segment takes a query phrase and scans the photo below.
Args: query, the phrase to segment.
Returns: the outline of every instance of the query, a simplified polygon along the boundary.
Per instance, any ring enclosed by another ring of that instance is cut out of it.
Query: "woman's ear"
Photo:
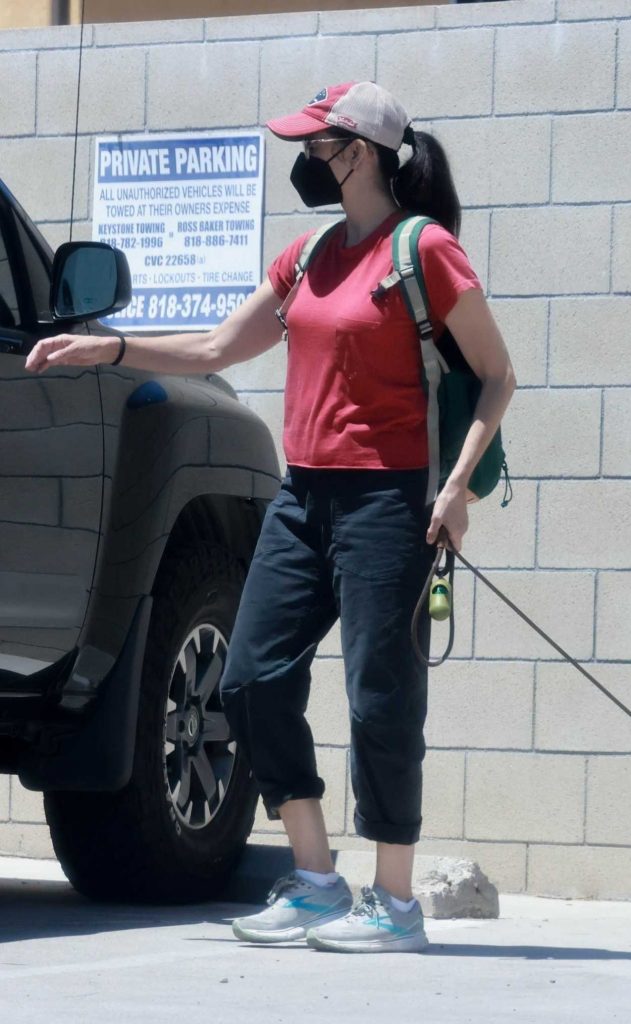
[[[353,167],[357,166],[364,158],[368,152],[369,148],[365,141],[362,139],[356,139],[349,148],[349,155],[350,161]]]

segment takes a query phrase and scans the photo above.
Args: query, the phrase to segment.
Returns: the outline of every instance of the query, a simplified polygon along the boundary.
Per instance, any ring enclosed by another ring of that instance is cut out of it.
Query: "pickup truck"
[[[119,366],[56,367],[39,376],[25,371],[25,358],[39,339],[62,332],[107,333],[100,319],[130,302],[129,272],[122,253],[99,243],[67,243],[54,253],[6,186],[0,181],[0,772],[16,774],[26,788],[41,791],[55,852],[71,883],[83,894],[98,900],[202,900],[219,894],[250,833],[258,796],[249,769],[233,740],[219,701],[218,685],[243,583],[267,505],[278,489],[279,468],[271,435],[262,421],[241,403],[220,376],[188,378],[153,375]]]

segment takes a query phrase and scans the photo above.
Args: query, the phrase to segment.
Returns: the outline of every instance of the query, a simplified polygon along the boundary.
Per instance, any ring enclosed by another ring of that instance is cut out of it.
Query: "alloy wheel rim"
[[[216,815],[225,798],[234,769],[237,745],[231,738],[228,722],[220,704],[218,684],[225,664],[227,641],[219,629],[211,624],[204,623],[197,626],[188,634],[177,657],[169,685],[163,736],[164,765],[169,795],[177,820],[186,828],[195,831],[205,828]]]

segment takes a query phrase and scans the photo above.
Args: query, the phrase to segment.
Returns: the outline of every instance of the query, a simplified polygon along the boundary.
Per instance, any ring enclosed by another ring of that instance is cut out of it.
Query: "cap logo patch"
[[[328,93],[328,89],[324,88],[306,105],[313,105],[317,103],[321,102],[327,99]]]
[[[358,124],[355,120],[348,116],[343,114],[338,114],[336,118],[338,124],[343,125],[350,128],[357,128]]]

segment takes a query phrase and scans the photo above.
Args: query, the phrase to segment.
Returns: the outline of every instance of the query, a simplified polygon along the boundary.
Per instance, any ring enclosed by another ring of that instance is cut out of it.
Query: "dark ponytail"
[[[383,146],[377,146],[381,171],[391,187],[395,199],[403,208],[415,213],[432,217],[456,237],[460,236],[461,208],[445,151],[435,137],[423,131],[413,132],[409,126],[404,135],[404,141],[414,147],[412,157],[399,169],[397,153]]]

